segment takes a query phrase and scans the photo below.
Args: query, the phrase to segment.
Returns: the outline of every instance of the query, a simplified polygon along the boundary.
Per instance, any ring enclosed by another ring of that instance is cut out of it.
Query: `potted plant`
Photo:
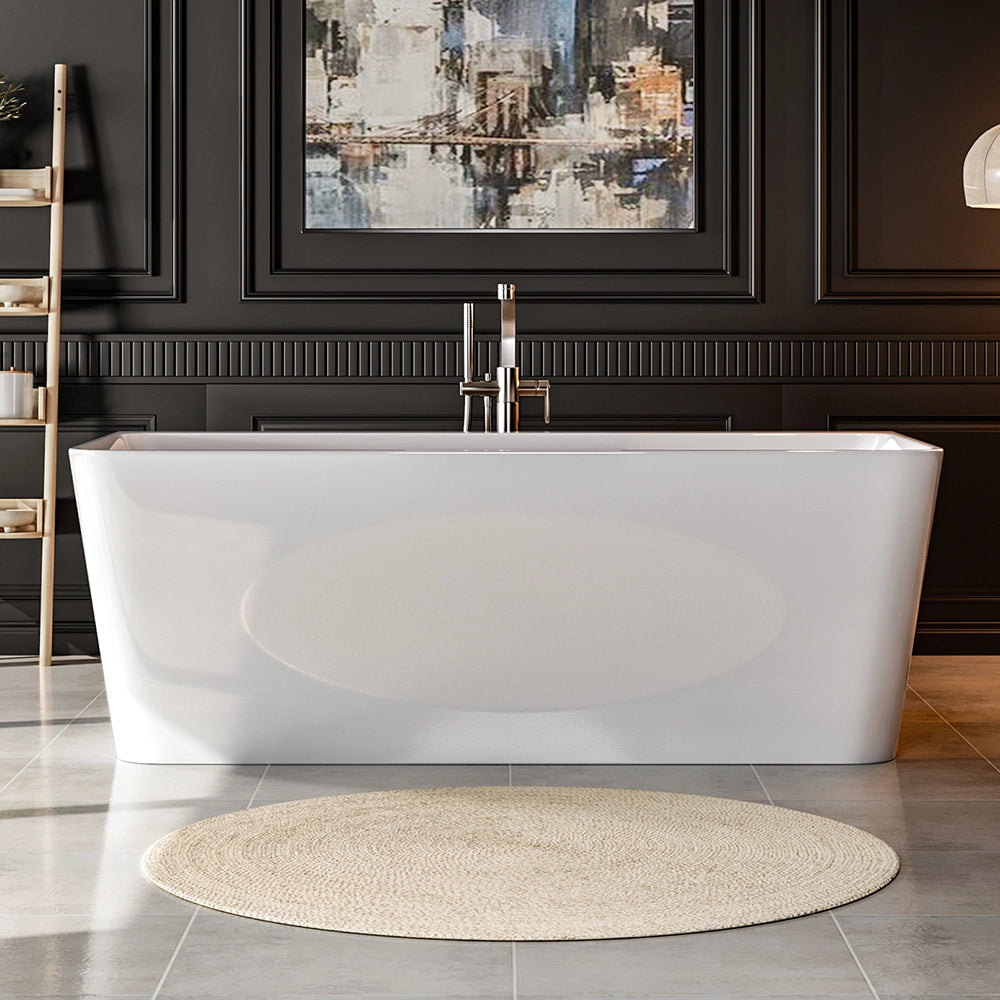
[[[19,95],[24,89],[22,85],[0,74],[0,122],[18,119],[26,106],[26,102],[20,99]]]

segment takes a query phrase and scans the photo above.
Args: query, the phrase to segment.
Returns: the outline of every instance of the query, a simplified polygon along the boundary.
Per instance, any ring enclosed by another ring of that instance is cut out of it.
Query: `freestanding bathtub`
[[[549,433],[543,434],[121,433],[69,451],[118,756],[136,762],[363,762],[860,763],[889,760],[894,753],[941,458],[941,449],[892,433]]]

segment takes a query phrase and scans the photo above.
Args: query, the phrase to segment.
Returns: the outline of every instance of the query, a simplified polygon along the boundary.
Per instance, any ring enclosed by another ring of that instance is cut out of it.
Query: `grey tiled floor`
[[[306,998],[586,998],[798,998],[816,1000],[1000,997],[1000,658],[915,658],[897,761],[870,766],[345,766],[163,767],[116,763],[99,665],[89,660],[63,660],[47,674],[41,692],[37,668],[22,660],[0,660],[0,1000],[14,998]],[[193,820],[266,802],[379,788],[506,783],[579,783],[660,789],[771,802],[833,817],[871,830],[897,848],[904,867],[894,883],[871,897],[826,913],[767,925],[700,934],[630,940],[518,944],[408,940],[322,932],[243,919],[189,905],[146,885],[139,871],[140,854],[155,838]]]

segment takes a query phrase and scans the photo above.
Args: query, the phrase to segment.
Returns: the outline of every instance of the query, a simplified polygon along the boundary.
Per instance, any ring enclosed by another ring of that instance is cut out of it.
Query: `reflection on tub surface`
[[[728,672],[750,661],[774,641],[784,622],[785,601],[770,577],[747,560],[710,542],[679,533],[601,518],[495,515],[485,518],[425,518],[344,533],[303,546],[269,568],[249,588],[242,607],[246,630],[263,649],[289,666],[322,680],[361,693],[439,707],[486,711],[548,711],[598,706],[659,694]],[[621,589],[629,592],[632,627],[622,620]],[[490,614],[500,592],[504,597],[503,618]]]

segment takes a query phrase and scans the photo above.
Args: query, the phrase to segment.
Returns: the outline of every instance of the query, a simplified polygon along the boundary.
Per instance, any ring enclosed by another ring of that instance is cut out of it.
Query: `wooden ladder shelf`
[[[0,286],[20,286],[25,300],[0,303],[0,318],[18,316],[46,316],[47,320],[45,386],[34,389],[31,415],[0,419],[0,427],[37,427],[44,430],[44,458],[43,497],[0,499],[0,512],[17,512],[7,518],[26,522],[5,528],[0,534],[0,541],[31,538],[41,539],[39,666],[51,666],[52,652],[59,372],[62,284],[64,182],[65,176],[66,64],[56,64],[54,74],[51,164],[37,169],[0,170],[0,208],[48,207],[50,212],[49,268],[47,274],[36,278],[0,278]]]

